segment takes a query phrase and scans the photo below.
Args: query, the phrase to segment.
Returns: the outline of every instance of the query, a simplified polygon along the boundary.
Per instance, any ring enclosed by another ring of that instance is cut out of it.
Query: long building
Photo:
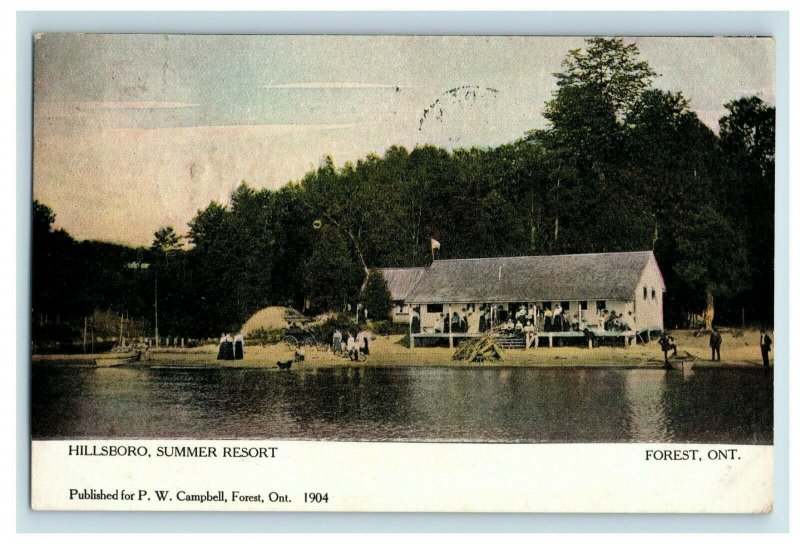
[[[455,339],[479,335],[481,331],[523,314],[541,330],[543,316],[548,310],[560,312],[581,327],[595,328],[611,315],[618,316],[633,332],[663,329],[663,298],[665,283],[652,251],[630,252],[441,260],[434,261],[428,268],[400,269],[385,269],[384,273],[395,301],[395,319],[409,322],[412,347],[416,338],[447,337],[451,345]]]
[[[391,294],[393,305],[391,317],[394,322],[399,323],[407,323],[410,319],[410,312],[406,300],[412,290],[417,284],[427,269],[423,267],[413,267],[411,268],[382,268],[378,269],[382,274],[387,283],[388,288]]]

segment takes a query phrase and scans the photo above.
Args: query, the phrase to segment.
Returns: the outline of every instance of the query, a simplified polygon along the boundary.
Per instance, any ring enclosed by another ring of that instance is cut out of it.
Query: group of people
[[[570,312],[568,307],[556,302],[553,306],[541,303],[532,304],[500,304],[496,306],[482,304],[478,307],[472,303],[448,313],[439,313],[434,319],[432,333],[470,333],[485,332],[497,326],[504,330],[512,333],[581,331],[596,327],[601,330],[621,332],[633,330],[635,323],[633,311],[618,314],[615,310],[598,310],[596,323],[591,323],[588,318],[588,310]],[[412,332],[420,332],[420,317],[412,314],[411,323]]]
[[[608,310],[604,310],[600,315],[598,319],[598,325],[600,329],[612,332],[623,332],[633,330],[633,326],[635,323],[633,312],[628,311],[627,315],[623,314],[622,312],[618,314],[613,309],[609,314]]]
[[[361,330],[357,332],[351,331],[347,331],[346,337],[337,329],[332,332],[331,343],[332,352],[336,354],[345,355],[353,361],[358,361],[360,357],[364,357],[370,354],[370,336],[367,330]]]
[[[234,335],[227,333],[222,333],[220,340],[217,358],[219,360],[240,360],[244,358],[244,336],[242,331],[240,331]]]
[[[723,340],[720,330],[714,325],[709,338],[709,345],[711,349],[711,361],[721,361],[721,347]],[[769,368],[770,364],[769,359],[769,354],[771,350],[772,340],[763,326],[760,330],[759,342],[762,358],[762,363],[764,368]],[[659,343],[664,354],[665,365],[668,366],[668,357],[670,351],[674,356],[678,355],[675,339],[670,335],[668,331],[664,331],[659,339]]]
[[[764,327],[761,327],[760,331],[759,342],[762,358],[762,363],[764,368],[769,368],[770,364],[769,359],[769,354],[771,350],[772,340]],[[714,326],[711,333],[709,342],[712,353],[712,361],[721,361],[720,350],[722,343],[722,336],[718,328]]]

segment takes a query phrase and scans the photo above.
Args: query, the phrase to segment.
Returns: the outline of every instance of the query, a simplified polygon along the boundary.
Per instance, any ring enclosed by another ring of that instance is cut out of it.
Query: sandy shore
[[[317,368],[340,366],[521,366],[553,367],[558,366],[601,366],[631,368],[660,368],[663,363],[663,355],[658,344],[654,342],[627,347],[598,347],[590,350],[586,347],[544,347],[528,350],[503,350],[503,360],[480,363],[468,363],[452,360],[453,349],[445,348],[418,348],[411,350],[404,345],[402,336],[377,336],[371,344],[371,352],[366,362],[356,363],[325,350],[307,349],[305,361],[297,366]],[[761,355],[758,343],[759,331],[748,328],[739,338],[723,329],[722,362],[712,362],[708,335],[694,336],[693,331],[677,331],[673,333],[680,355],[694,366],[748,367],[753,368],[761,367]],[[275,367],[277,362],[292,359],[294,352],[284,344],[272,345],[246,345],[244,361],[220,361],[216,360],[217,346],[211,345],[188,349],[164,349],[152,350],[150,359],[137,364],[156,366]],[[93,364],[95,358],[109,355],[49,355],[34,355],[33,360],[40,363]]]

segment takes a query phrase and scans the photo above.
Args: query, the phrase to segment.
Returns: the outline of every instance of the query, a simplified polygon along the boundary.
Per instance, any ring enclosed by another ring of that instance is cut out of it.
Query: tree
[[[715,298],[721,296],[730,297],[740,292],[749,284],[749,271],[746,248],[741,233],[735,230],[728,220],[714,208],[704,208],[686,215],[675,234],[678,255],[675,271],[690,290],[696,306],[704,306],[705,328],[712,328],[715,312]]]
[[[374,320],[381,321],[389,319],[393,303],[387,282],[381,271],[377,269],[372,269],[369,273],[366,285],[361,295],[362,305],[368,312],[369,317]]]
[[[43,238],[52,231],[52,226],[55,220],[55,214],[51,208],[35,199],[33,203],[32,220],[32,228],[34,240]]]
[[[158,229],[154,234],[154,238],[151,248],[156,251],[165,253],[179,249],[183,246],[182,237],[175,232],[173,226],[166,226]]]
[[[590,38],[586,50],[578,49],[571,50],[562,64],[564,71],[556,74],[557,86],[553,99],[545,104],[543,115],[550,123],[550,130],[538,132],[538,137],[549,143],[551,148],[569,147],[575,159],[583,169],[592,169],[595,163],[618,159],[623,149],[624,131],[627,118],[656,75],[647,62],[638,60],[638,47],[634,44],[625,44],[622,38]]]
[[[760,167],[762,175],[766,175],[770,169],[774,167],[775,141],[775,108],[767,105],[757,95],[738,99],[723,105],[730,112],[720,119],[720,138],[724,147],[736,154],[753,161]]]
[[[747,295],[741,300],[742,310],[749,305],[760,320],[768,322],[772,319],[774,303],[775,171],[775,109],[754,95],[729,102],[724,105],[729,113],[720,119],[720,139],[731,166],[727,192],[728,196],[727,208],[745,234],[752,268],[752,286]]]
[[[332,310],[341,311],[353,300],[363,277],[359,266],[352,256],[345,238],[337,227],[323,226],[319,231],[319,237],[307,264],[305,272],[305,292],[312,309],[321,311]]]

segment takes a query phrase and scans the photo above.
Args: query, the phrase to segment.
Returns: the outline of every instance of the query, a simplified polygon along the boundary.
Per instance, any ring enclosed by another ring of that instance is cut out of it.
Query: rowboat
[[[119,356],[104,358],[96,358],[95,362],[98,367],[113,367],[127,365],[138,361],[141,359],[142,353],[137,351],[135,354],[120,354]]]

